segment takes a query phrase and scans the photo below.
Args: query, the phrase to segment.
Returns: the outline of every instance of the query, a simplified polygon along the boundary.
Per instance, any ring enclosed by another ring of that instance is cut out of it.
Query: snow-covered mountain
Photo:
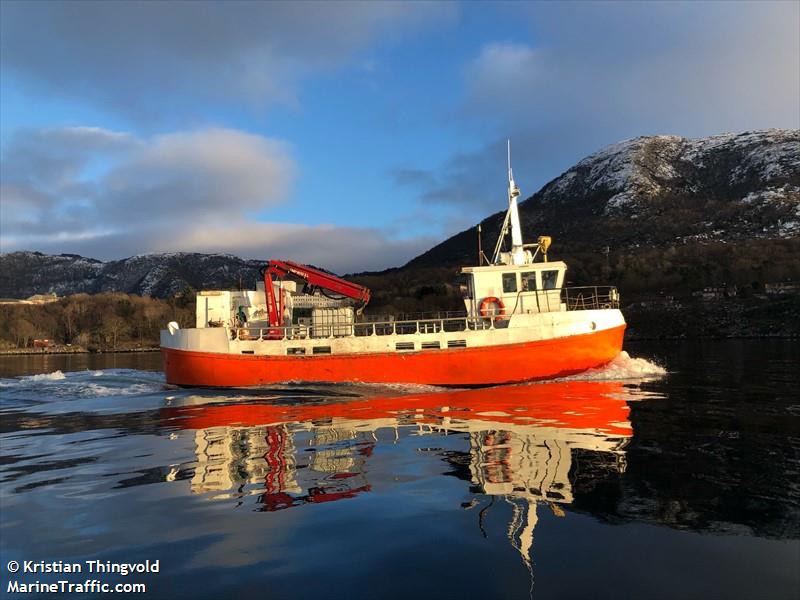
[[[677,196],[723,200],[741,208],[743,219],[734,230],[723,230],[705,232],[713,236],[721,237],[745,230],[758,236],[769,235],[788,237],[800,231],[800,131],[770,130],[766,131],[722,135],[698,139],[688,139],[676,136],[639,137],[612,145],[584,159],[544,189],[541,198],[543,202],[563,202],[565,198],[573,199],[597,194],[604,203],[603,214],[637,219],[661,200]],[[778,209],[779,213],[759,232],[748,227],[755,213],[768,206]],[[704,228],[714,225],[713,214],[700,223]]]
[[[53,292],[60,296],[78,293],[92,293],[115,291],[160,297],[171,297],[190,286],[196,289],[235,288],[241,283],[248,288],[252,286],[264,261],[242,259],[231,255],[221,254],[178,253],[140,255],[121,260],[104,262],[75,255],[65,254],[54,256],[33,252],[13,252],[0,255],[0,297],[24,298],[34,294]]]
[[[672,136],[646,136],[615,143],[585,158],[519,205],[525,235],[530,242],[540,233],[554,236],[556,251],[569,253],[597,251],[606,246],[627,250],[643,247],[667,247],[696,242],[734,243],[741,240],[764,239],[796,239],[800,234],[800,131],[773,129],[695,139]],[[456,263],[474,259],[475,229],[471,228],[447,240],[411,262],[412,267]],[[483,221],[484,237],[494,243],[504,212],[499,212]]]

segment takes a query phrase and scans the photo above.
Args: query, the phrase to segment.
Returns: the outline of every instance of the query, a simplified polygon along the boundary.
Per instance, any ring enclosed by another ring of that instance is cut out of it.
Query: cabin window
[[[522,291],[534,291],[537,289],[536,280],[536,272],[525,272],[521,273]]]
[[[504,293],[513,293],[517,291],[517,282],[516,273],[502,273],[502,287]]]
[[[472,299],[472,294],[471,277],[463,276],[458,279],[458,286],[460,294],[463,299]]]
[[[543,271],[541,275],[542,275],[542,286],[544,290],[555,289],[557,285],[558,271],[554,270],[552,271]]]

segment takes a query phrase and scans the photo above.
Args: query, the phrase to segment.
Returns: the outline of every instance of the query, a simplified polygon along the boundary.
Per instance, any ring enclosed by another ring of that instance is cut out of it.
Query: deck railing
[[[390,317],[362,316],[357,322],[327,322],[319,326],[295,325],[287,327],[247,327],[232,329],[232,337],[241,341],[349,337],[420,334],[483,330],[507,327],[509,318],[514,307],[506,307],[510,314],[481,317],[473,317],[451,312],[429,313],[412,318],[397,319]],[[614,286],[585,286],[538,291],[537,298],[532,295],[541,312],[571,311],[619,308],[619,294]]]
[[[564,302],[568,311],[580,310],[617,309],[620,307],[620,298],[617,288],[613,286],[585,286],[579,287],[561,288],[561,294],[562,302]]]
[[[237,328],[232,330],[233,338],[243,341],[287,339],[305,339],[309,338],[320,339],[338,337],[351,337],[420,334],[482,330],[507,327],[508,321],[483,318],[462,316],[455,318],[427,319],[400,321],[396,320],[348,323],[347,328],[353,332],[346,335],[336,335],[337,326],[328,324],[319,327],[295,325],[289,327]],[[322,336],[315,329],[325,332]]]

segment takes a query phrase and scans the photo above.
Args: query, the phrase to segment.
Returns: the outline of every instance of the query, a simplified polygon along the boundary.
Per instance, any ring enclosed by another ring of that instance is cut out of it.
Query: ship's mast
[[[520,222],[517,202],[517,198],[520,194],[520,190],[514,181],[511,162],[510,139],[507,144],[508,186],[508,196],[509,206],[497,242],[492,261],[495,265],[500,263],[500,252],[503,240],[507,234],[510,225],[511,233],[511,240],[512,246],[510,254],[510,264],[517,265],[526,264],[526,253],[524,249]]]
[[[525,253],[524,249],[517,202],[517,198],[520,194],[520,189],[514,182],[511,164],[510,139],[507,143],[508,172],[509,186],[508,190],[509,200],[509,208],[511,229],[512,247],[511,252],[512,264],[517,265],[525,264]]]

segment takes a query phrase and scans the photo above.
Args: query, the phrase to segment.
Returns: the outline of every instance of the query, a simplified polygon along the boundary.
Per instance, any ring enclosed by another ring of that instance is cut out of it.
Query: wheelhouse
[[[506,264],[463,268],[461,272],[466,279],[465,308],[470,317],[486,316],[487,304],[495,304],[496,315],[525,314],[566,310],[566,306],[561,300],[561,291],[564,286],[565,275],[567,268],[566,263],[559,261],[513,265]]]

